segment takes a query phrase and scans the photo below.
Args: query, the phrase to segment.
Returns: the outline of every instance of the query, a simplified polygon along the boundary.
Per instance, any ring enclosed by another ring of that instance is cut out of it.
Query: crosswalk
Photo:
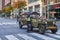
[[[1,37],[0,39],[1,40]]]
[[[47,35],[53,36],[57,38],[60,38],[60,36],[58,35],[52,34],[48,34],[47,32]]]
[[[11,35],[6,35],[8,36],[4,36],[9,40],[20,40],[15,37],[16,36]]]
[[[28,34],[21,34],[20,32],[19,34],[15,34],[21,38],[23,38],[24,40],[41,40],[42,39],[42,40],[60,40],[60,33],[52,34],[51,33],[45,33],[45,35],[39,34],[38,33],[28,33]],[[5,38],[9,40],[22,40],[22,39],[18,39],[18,37],[16,37],[15,35],[5,35]],[[2,38],[0,38],[0,40],[2,40]],[[38,37],[38,38],[35,38],[35,37]],[[46,35],[48,35],[47,37]],[[58,34],[58,35],[55,35]],[[37,39],[40,38],[40,39]],[[36,36],[34,37],[34,36]]]
[[[33,33],[31,34],[37,36],[38,36],[38,37],[43,39],[46,40],[56,40],[56,39],[49,37],[48,37],[44,35]],[[40,36],[39,37],[39,35],[40,35]]]
[[[18,34],[19,36],[26,40],[38,40],[29,36],[28,38],[28,35],[22,34]],[[22,37],[22,35],[23,35],[23,36]]]
[[[8,25],[13,24],[11,25],[16,24],[18,23],[14,22],[2,22],[4,23],[0,23],[0,25]]]

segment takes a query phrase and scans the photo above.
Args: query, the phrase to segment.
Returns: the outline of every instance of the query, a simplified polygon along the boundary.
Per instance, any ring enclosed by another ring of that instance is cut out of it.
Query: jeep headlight
[[[55,24],[55,22],[52,23]]]
[[[44,23],[47,24],[47,22]]]

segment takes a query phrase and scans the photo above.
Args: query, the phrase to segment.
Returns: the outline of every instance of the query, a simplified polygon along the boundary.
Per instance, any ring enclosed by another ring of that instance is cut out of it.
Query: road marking
[[[47,36],[35,33],[31,33],[29,34],[34,35],[45,40],[58,40]]]
[[[38,40],[25,34],[16,34],[26,40]]]
[[[20,40],[15,37],[16,36],[11,35],[6,35],[8,36],[4,36],[9,40]]]
[[[2,40],[1,37],[0,40]]]
[[[60,32],[55,33],[58,34],[60,34]]]
[[[16,22],[10,23],[11,22],[6,22],[4,23],[0,23],[0,25],[4,25],[11,24],[18,24]]]
[[[49,35],[53,37],[60,38],[60,36],[58,35],[46,33],[46,35]]]

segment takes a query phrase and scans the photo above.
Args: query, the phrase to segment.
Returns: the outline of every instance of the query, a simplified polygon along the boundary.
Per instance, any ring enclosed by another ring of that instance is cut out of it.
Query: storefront
[[[57,12],[53,15],[58,19],[60,19],[60,8],[55,10]]]
[[[53,5],[48,6],[50,7],[49,10],[49,18],[53,17],[57,19],[60,19],[60,4],[57,4]]]

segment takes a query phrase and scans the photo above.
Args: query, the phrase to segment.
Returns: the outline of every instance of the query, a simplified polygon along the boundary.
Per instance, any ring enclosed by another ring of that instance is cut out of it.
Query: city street
[[[37,32],[32,32],[28,33],[27,34],[26,29],[19,29],[18,22],[17,23],[15,19],[4,18],[0,18],[0,40],[60,40],[60,21],[57,21],[56,24],[58,27],[58,32],[56,34],[52,34],[51,32],[46,31],[46,33],[44,35],[40,34]]]

